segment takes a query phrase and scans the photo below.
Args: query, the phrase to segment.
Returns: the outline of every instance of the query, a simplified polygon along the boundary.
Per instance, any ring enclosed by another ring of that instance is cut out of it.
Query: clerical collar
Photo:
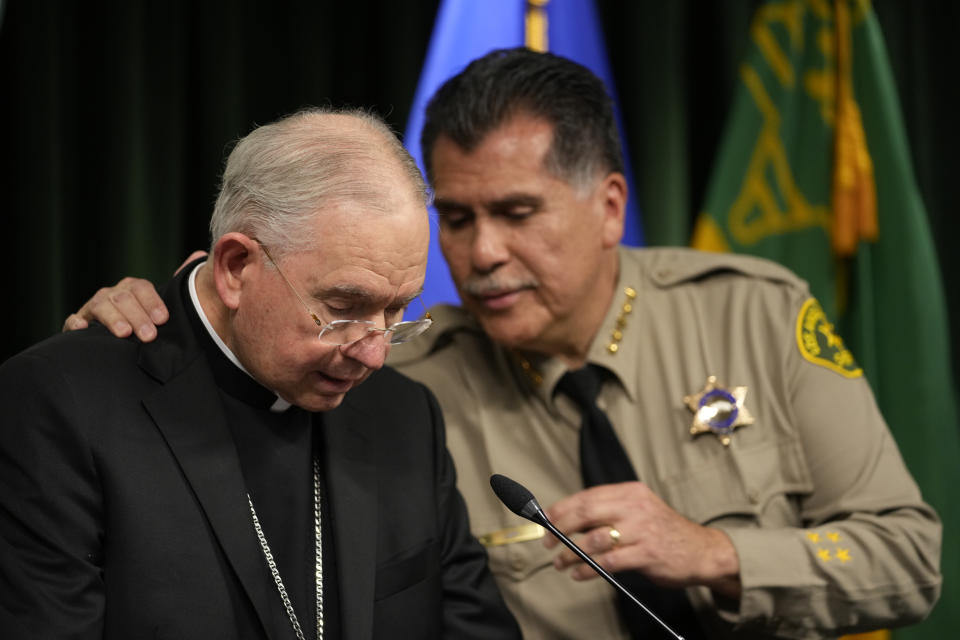
[[[199,318],[211,338],[227,359],[254,382],[260,384],[244,367],[236,356],[223,341],[214,329],[205,314],[198,297],[195,281],[199,269],[206,263],[202,262],[195,266],[188,278],[188,288],[191,300]],[[277,398],[269,408],[271,412],[281,413],[291,407],[291,403],[285,400],[271,390]]]

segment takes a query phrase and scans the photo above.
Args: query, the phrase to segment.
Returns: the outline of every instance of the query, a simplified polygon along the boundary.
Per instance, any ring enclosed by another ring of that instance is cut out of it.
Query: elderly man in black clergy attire
[[[151,344],[115,339],[102,327],[54,337],[12,358],[0,368],[0,547],[0,622],[3,638],[512,638],[520,635],[486,568],[485,552],[471,536],[435,400],[425,388],[382,366],[391,345],[418,336],[430,321],[400,322],[404,310],[420,293],[424,277],[428,234],[425,187],[415,165],[383,122],[368,114],[307,111],[252,131],[230,154],[211,224],[212,258],[191,264],[165,287],[164,300],[174,316]]]

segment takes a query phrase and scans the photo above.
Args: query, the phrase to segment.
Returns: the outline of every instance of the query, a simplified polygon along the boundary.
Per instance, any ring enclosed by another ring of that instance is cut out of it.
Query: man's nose
[[[341,347],[341,352],[346,356],[360,363],[371,370],[381,369],[390,350],[389,334],[385,335],[382,331],[372,331],[362,338],[350,344]]]
[[[483,218],[476,221],[471,248],[471,265],[476,272],[489,273],[509,260],[509,250],[504,230],[493,220]]]

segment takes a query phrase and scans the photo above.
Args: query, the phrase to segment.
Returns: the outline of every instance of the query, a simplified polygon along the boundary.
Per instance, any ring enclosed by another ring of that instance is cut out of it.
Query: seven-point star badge
[[[747,387],[743,386],[726,388],[718,384],[715,376],[710,376],[707,380],[704,389],[698,393],[684,397],[684,402],[694,415],[690,431],[692,436],[710,432],[714,433],[724,446],[729,446],[734,429],[754,423],[754,419],[744,405]]]

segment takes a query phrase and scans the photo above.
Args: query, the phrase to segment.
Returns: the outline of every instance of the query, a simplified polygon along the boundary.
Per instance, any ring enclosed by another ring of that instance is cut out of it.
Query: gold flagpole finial
[[[525,23],[525,46],[533,51],[544,52],[549,51],[548,32],[548,23],[546,7],[550,0],[527,0],[526,4]]]

